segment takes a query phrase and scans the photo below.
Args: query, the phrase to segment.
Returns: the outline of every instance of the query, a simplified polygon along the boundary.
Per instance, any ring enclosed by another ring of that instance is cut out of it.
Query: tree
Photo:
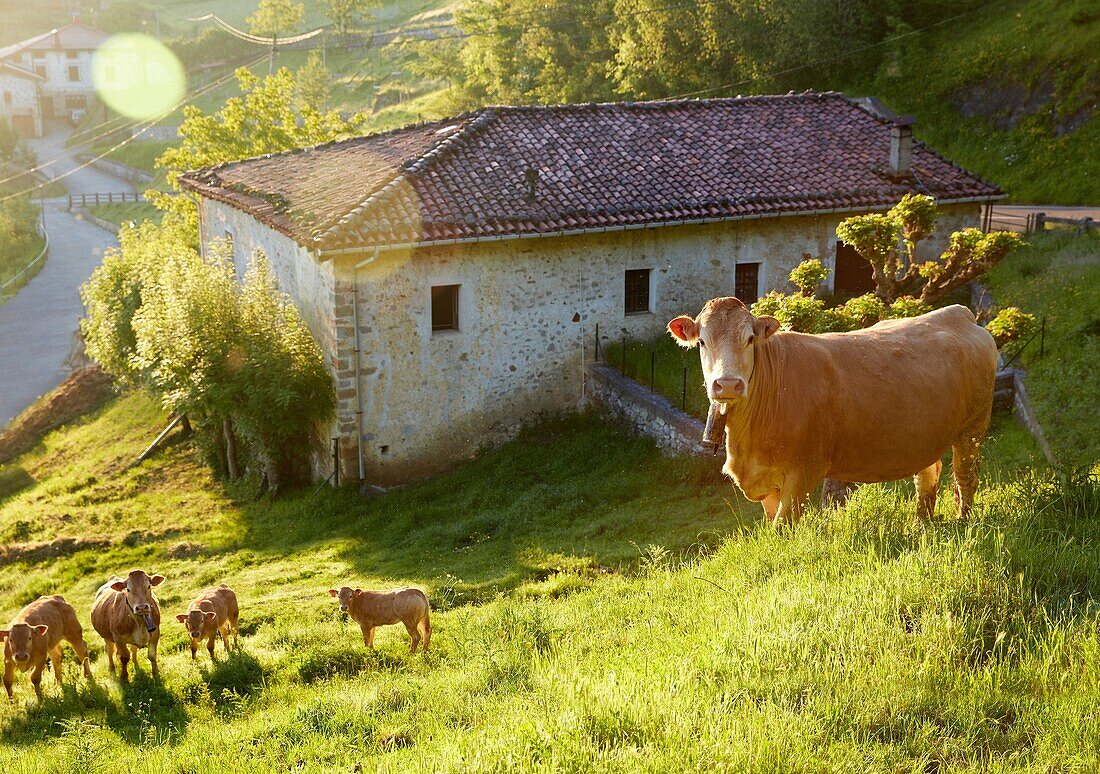
[[[310,110],[319,113],[327,108],[327,104],[332,88],[332,77],[330,72],[323,63],[321,55],[318,51],[311,51],[306,63],[297,72],[295,76],[295,90],[298,106],[302,109]]]
[[[0,165],[6,165],[11,164],[14,160],[16,155],[16,151],[20,143],[20,139],[7,117],[0,115]]]
[[[276,38],[293,31],[302,21],[304,17],[304,4],[291,2],[291,0],[260,0],[257,10],[250,16],[246,18],[252,33],[259,36]]]
[[[333,23],[342,39],[346,39],[349,29],[352,25],[360,22],[368,15],[371,10],[381,7],[381,0],[322,0],[326,15]]]
[[[1017,233],[1001,231],[986,234],[975,228],[969,228],[952,234],[946,251],[936,260],[920,262],[917,256],[917,245],[933,232],[938,214],[934,199],[930,196],[907,194],[885,214],[872,214],[847,218],[837,228],[837,236],[871,264],[876,285],[875,295],[885,303],[892,304],[905,296],[912,296],[925,305],[930,305],[993,268],[1022,241]]]

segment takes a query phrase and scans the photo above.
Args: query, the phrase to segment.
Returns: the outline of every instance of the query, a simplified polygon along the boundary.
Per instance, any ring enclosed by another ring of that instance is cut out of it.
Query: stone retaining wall
[[[589,363],[586,367],[587,396],[602,406],[636,433],[652,438],[663,451],[673,454],[691,454],[710,455],[713,451],[703,446],[704,423],[676,407],[669,399],[646,388],[606,363]]]

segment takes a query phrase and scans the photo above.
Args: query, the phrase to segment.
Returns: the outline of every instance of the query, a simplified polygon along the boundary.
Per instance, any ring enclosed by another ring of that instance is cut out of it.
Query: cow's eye
[[[754,335],[750,335],[747,339],[746,344],[746,348],[750,347],[753,345],[754,341]]]
[[[701,339],[699,339],[699,346],[704,349],[706,348],[705,342]]]

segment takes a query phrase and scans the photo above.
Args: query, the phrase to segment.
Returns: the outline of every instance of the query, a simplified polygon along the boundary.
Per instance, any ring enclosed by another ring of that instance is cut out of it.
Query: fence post
[[[624,376],[626,375],[626,343],[625,332],[622,336],[621,345],[622,348],[621,353],[621,370]]]
[[[681,410],[686,412],[686,397],[687,375],[687,367],[684,367],[682,375],[682,387],[681,406]]]
[[[1081,233],[1087,233],[1091,227],[1092,223],[1092,217],[1087,216],[1082,220]]]
[[[595,361],[599,362],[601,358],[600,342],[599,331],[599,326],[598,321],[595,325]]]
[[[1045,224],[1046,214],[1042,212],[1035,214],[1035,232],[1041,232],[1045,230]]]
[[[334,487],[339,489],[339,437],[332,437],[333,445],[333,455],[334,471],[333,473]]]
[[[1046,320],[1045,315],[1042,319],[1040,333],[1040,349],[1039,358],[1042,359],[1044,353],[1045,343],[1045,334]]]
[[[655,373],[655,350],[651,348],[650,351],[650,385],[651,391],[655,391],[655,381],[654,377]]]

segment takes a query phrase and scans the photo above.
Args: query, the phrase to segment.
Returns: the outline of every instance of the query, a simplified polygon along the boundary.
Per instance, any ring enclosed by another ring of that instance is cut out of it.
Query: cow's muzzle
[[[714,380],[710,386],[710,396],[713,401],[726,402],[737,400],[744,397],[747,391],[747,385],[746,380],[739,376],[737,377],[724,377]]]
[[[345,605],[340,605],[340,610],[342,613],[346,613],[348,611],[348,607]]]
[[[192,631],[190,634],[191,638],[197,640],[201,638],[202,634],[201,632]]]
[[[30,660],[30,653],[14,653],[14,659],[18,662],[26,662]]]

